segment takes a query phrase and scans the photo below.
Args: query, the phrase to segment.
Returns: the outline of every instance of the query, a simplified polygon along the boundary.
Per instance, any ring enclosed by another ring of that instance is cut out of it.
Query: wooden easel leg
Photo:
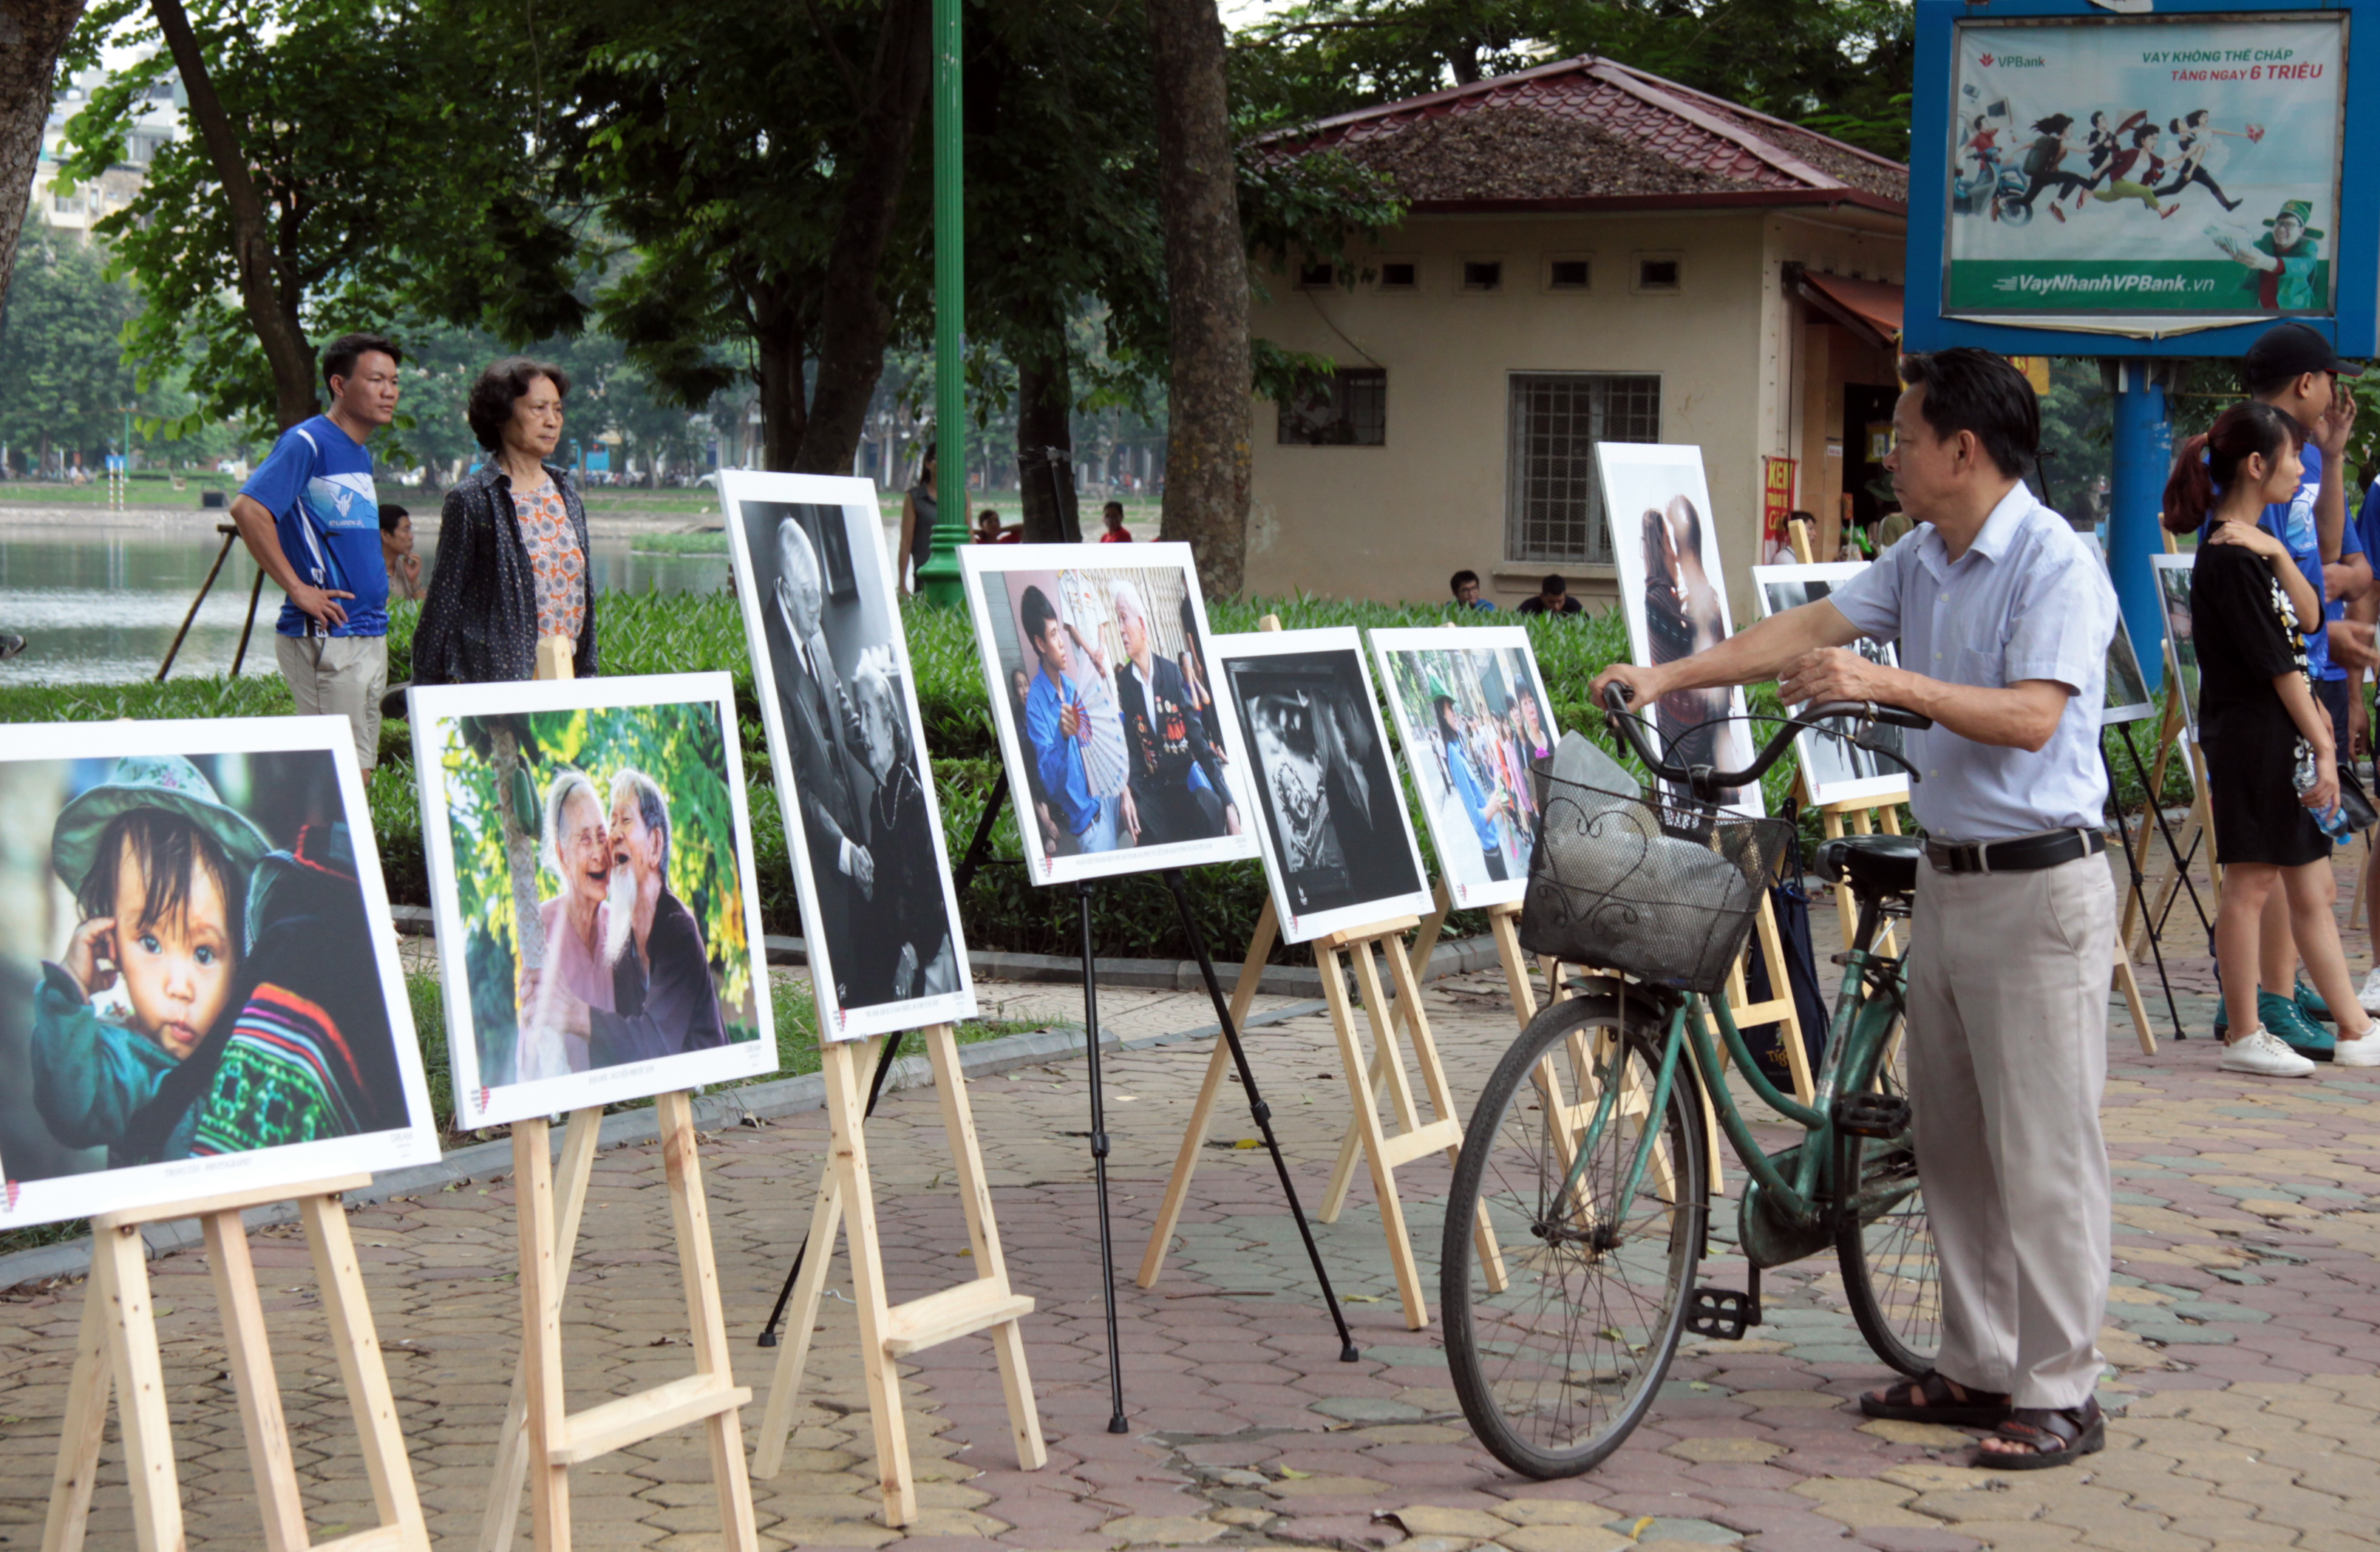
[[[1406,1026],[1436,1119],[1459,1119],[1461,1113],[1445,1075],[1421,1000],[1411,961],[1392,949],[1387,957],[1400,1003],[1410,1011]],[[1486,1213],[1475,1214],[1475,1245],[1485,1281],[1490,1292],[1500,1293],[1507,1287],[1508,1276],[1492,1225]],[[1516,938],[1505,961],[1508,975],[1520,963]],[[1444,1150],[1451,1166],[1460,1161],[1460,1143]],[[1500,917],[1506,929],[1510,933],[1510,917]]]
[[[1374,1185],[1408,1328],[1423,1329],[1429,1318],[1422,1280],[1412,1249],[1370,1083],[1363,1075],[1366,1064],[1342,976],[1339,952],[1324,946],[1317,951],[1363,1146]],[[1381,996],[1377,970],[1370,961],[1371,942],[1364,940],[1349,946],[1376,1047],[1386,1049],[1392,1037],[1390,1020],[1380,1014]],[[1417,1124],[1408,1094],[1400,1109],[1400,1121],[1410,1129]],[[1392,1090],[1402,1090],[1402,1068],[1391,1058]]]
[[[514,1122],[513,1144],[526,1375],[526,1473],[537,1552],[570,1552],[571,1530],[567,1466],[553,1463],[552,1450],[566,1440],[560,1322],[562,1276],[556,1244],[556,1217],[547,1122],[540,1118]]]
[[[1007,1281],[1004,1257],[953,1028],[945,1024],[928,1030],[927,1042],[959,1185],[973,1255],[981,1276]],[[1047,1454],[1027,1367],[1020,1320],[1009,1320],[990,1328],[1012,1425],[1012,1437],[1021,1470],[1036,1470],[1047,1462]]]
[[[1489,925],[1514,1007],[1517,1023],[1524,1028],[1535,1018],[1539,1005],[1524,952],[1518,942],[1516,927],[1520,907],[1499,905],[1489,909]]]
[[[837,1236],[842,1225],[841,1178],[831,1156],[824,1160],[807,1240],[804,1262],[786,1316],[784,1345],[781,1348],[758,1441],[753,1473],[763,1479],[772,1479],[782,1467]]]
[[[689,1096],[682,1089],[656,1097],[665,1175],[677,1241],[697,1374],[732,1380],[732,1366]],[[739,1412],[730,1409],[714,1413],[705,1421],[721,1513],[722,1540],[729,1552],[758,1552],[757,1523],[747,1473]]]
[[[862,1097],[853,1066],[855,1044],[872,1055],[876,1041],[828,1043],[820,1053],[832,1127],[831,1158],[841,1177],[846,1214],[850,1267],[858,1322],[863,1368],[869,1398],[886,1524],[897,1529],[917,1520],[917,1501],[907,1445],[897,1365],[884,1347],[889,1311],[882,1279],[872,1194],[862,1132]]]
[[[2116,946],[2113,977],[2116,987],[2121,991],[2135,1025],[2137,1037],[2143,1054],[2155,1056],[2157,1047],[2146,1007],[2141,993],[2133,964],[2124,945],[2119,941]]]
[[[224,1322],[228,1364],[258,1499],[266,1552],[306,1552],[310,1541],[287,1437],[285,1421],[242,1214],[232,1211],[209,1214],[202,1220],[205,1243]],[[330,1322],[334,1345],[339,1341],[335,1318]],[[347,1360],[344,1345],[340,1343],[343,1367]],[[364,1441],[368,1457],[371,1444],[368,1434]]]
[[[186,1541],[141,1231],[136,1225],[114,1223],[103,1218],[93,1221],[93,1274],[106,1277],[108,1368],[115,1377],[118,1416],[134,1511],[136,1546],[142,1552],[181,1552]]]
[[[84,1538],[99,1457],[103,1439],[110,1394],[108,1296],[101,1265],[95,1256],[86,1288],[76,1360],[72,1367],[42,1552],[79,1552]]]
[[[298,1204],[319,1283],[327,1323],[358,1430],[360,1448],[382,1526],[395,1529],[397,1547],[427,1552],[429,1538],[366,1291],[341,1199],[333,1194],[303,1197]]]
[[[1352,1119],[1334,1163],[1318,1215],[1321,1223],[1335,1223],[1343,1209],[1364,1144],[1363,1122]],[[1386,1039],[1377,1041],[1363,1080],[1367,1112],[1375,1114],[1388,1083],[1388,1065],[1396,1056]],[[1351,953],[1368,954],[1369,945],[1352,945]]]
[[[516,1368],[500,1438],[489,1504],[484,1513],[478,1546],[480,1552],[507,1552],[516,1539],[521,1497],[526,1484],[529,1457],[526,1426],[529,1352],[526,1348]],[[570,1113],[554,1192],[557,1204],[554,1252],[563,1266],[573,1258],[600,1133],[601,1108],[591,1107]],[[557,1294],[566,1291],[566,1278]]]

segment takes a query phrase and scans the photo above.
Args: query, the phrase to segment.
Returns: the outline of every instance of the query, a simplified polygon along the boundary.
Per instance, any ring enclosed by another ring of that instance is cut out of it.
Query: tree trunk
[[[1148,0],[1155,82],[1155,100],[1171,327],[1168,465],[1160,538],[1192,544],[1202,586],[1210,596],[1234,597],[1243,588],[1250,479],[1252,363],[1248,320],[1250,294],[1229,125],[1224,33],[1214,0]]]
[[[83,0],[0,0],[0,297],[6,294],[38,163],[42,132],[53,98],[56,61],[83,8]]]
[[[805,337],[797,303],[788,285],[755,298],[757,360],[756,381],[759,388],[761,433],[760,467],[779,471],[795,470],[808,422],[804,394]]]
[[[317,413],[315,382],[316,355],[298,319],[298,296],[279,287],[267,213],[233,126],[216,93],[181,0],[150,0],[188,95],[189,117],[199,131],[223,190],[231,226],[242,304],[273,374],[277,424],[283,430]]]
[[[848,475],[880,373],[892,322],[878,284],[882,256],[898,211],[914,140],[931,79],[931,0],[886,0],[868,89],[868,114],[863,123],[855,166],[830,249],[821,297],[819,366],[808,424],[792,467],[800,472]]]
[[[1023,541],[1028,543],[1081,542],[1082,535],[1072,465],[1070,371],[1062,353],[1045,370],[1018,361],[1017,468],[1023,514]]]

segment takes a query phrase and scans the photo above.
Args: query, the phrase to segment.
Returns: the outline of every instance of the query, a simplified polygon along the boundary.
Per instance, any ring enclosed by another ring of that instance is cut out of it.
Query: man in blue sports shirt
[[[301,714],[344,714],[350,721],[362,770],[374,769],[381,723],[380,700],[385,687],[388,580],[382,550],[372,459],[364,443],[394,418],[399,394],[400,348],[379,333],[349,333],[332,342],[321,358],[332,407],[285,430],[232,503],[231,514],[255,562],[287,595],[276,624],[276,659]]]
[[[2281,540],[2325,601],[2326,628],[2306,637],[2308,666],[2317,698],[2331,715],[2338,748],[2350,749],[2350,672],[2369,669],[2374,662],[2371,627],[2346,618],[2347,601],[2364,592],[2373,579],[2362,540],[2348,518],[2343,455],[2355,420],[2355,400],[2338,388],[2338,378],[2358,372],[2338,358],[2328,338],[2303,323],[2284,322],[2262,333],[2241,361],[2242,386],[2251,396],[2288,412],[2306,429],[2301,482],[2291,502],[2266,506],[2259,525]],[[2298,956],[2285,903],[2269,903],[2260,920],[2259,1010],[2268,1028],[2299,1054],[2319,1061],[2329,1060],[2335,1037],[2315,1021],[2328,1015],[2314,994],[2297,980]],[[2216,1037],[2222,1037],[2228,1021],[2218,1013]],[[2367,981],[2362,1001],[2380,988]]]

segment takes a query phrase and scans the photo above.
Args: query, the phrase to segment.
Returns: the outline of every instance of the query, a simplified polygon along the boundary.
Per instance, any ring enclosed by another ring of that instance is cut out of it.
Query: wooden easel
[[[780,1352],[759,1435],[755,1471],[772,1479],[781,1468],[839,1228],[845,1233],[886,1523],[895,1529],[916,1522],[918,1508],[899,1385],[898,1359],[976,1332],[989,1332],[999,1368],[1020,1470],[1038,1470],[1048,1461],[1026,1357],[1021,1323],[1036,1301],[1011,1289],[952,1026],[944,1023],[923,1030],[953,1157],[978,1278],[896,1306],[888,1303],[863,1131],[865,1091],[856,1066],[872,1062],[883,1037],[826,1044],[820,1051],[830,1127],[829,1158],[816,1195],[804,1259],[788,1314],[789,1334]]]
[[[1434,1044],[1403,936],[1423,925],[1418,917],[1406,916],[1331,933],[1312,941],[1350,1095],[1353,1124],[1318,1218],[1334,1222],[1345,1202],[1358,1149],[1369,1166],[1407,1326],[1418,1330],[1429,1322],[1427,1306],[1394,1177],[1395,1168],[1434,1151],[1458,1158],[1463,1125]],[[1231,1061],[1227,1047],[1219,1039],[1179,1152],[1139,1272],[1139,1286],[1152,1286],[1160,1274]],[[1230,1005],[1233,1025],[1243,1023],[1279,930],[1269,897],[1258,918]],[[1475,1230],[1477,1250],[1492,1291],[1505,1285],[1501,1256],[1491,1228],[1482,1216]],[[1435,1119],[1423,1122],[1395,1032],[1401,1025],[1412,1047]],[[1345,983],[1352,967],[1376,1054],[1367,1065]],[[1377,1097],[1384,1086],[1391,1099],[1396,1132],[1391,1134],[1380,1120]],[[1391,1013],[1375,952],[1386,958],[1397,1003]],[[1519,964],[1517,940],[1512,940],[1508,966]]]
[[[561,1313],[563,1298],[600,1130],[600,1106],[571,1112],[557,1196],[548,1121],[540,1117],[512,1123],[525,1349],[501,1440],[480,1546],[495,1552],[512,1546],[523,1478],[529,1489],[534,1544],[539,1552],[568,1552],[571,1543],[569,1469],[657,1436],[701,1422],[708,1429],[714,1482],[720,1495],[723,1544],[736,1552],[758,1552],[758,1534],[746,1470],[738,1413],[752,1392],[734,1383],[689,1097],[682,1090],[656,1097],[660,1139],[688,1312],[695,1373],[571,1414],[565,1408]]]
[[[43,1552],[78,1552],[84,1541],[111,1390],[115,1396],[134,1512],[134,1545],[144,1552],[181,1552],[186,1540],[141,1229],[143,1224],[194,1216],[200,1218],[224,1323],[227,1358],[269,1552],[428,1552],[429,1539],[339,1193],[369,1184],[370,1175],[358,1174],[290,1187],[272,1187],[95,1217],[91,1221],[92,1261],[42,1543]],[[375,1527],[318,1544],[310,1540],[242,1214],[245,1209],[285,1200],[297,1201],[318,1277],[323,1313],[357,1425],[378,1520]]]
[[[601,1105],[571,1112],[557,1179],[546,1118],[517,1120],[512,1129],[524,1343],[502,1430],[479,1543],[481,1552],[504,1552],[514,1545],[521,1491],[528,1485],[536,1552],[567,1552],[572,1543],[569,1468],[698,1422],[706,1425],[725,1545],[733,1552],[758,1552],[758,1534],[743,1450],[739,1412],[752,1393],[734,1381],[689,1096],[683,1091],[662,1094],[654,1101],[695,1361],[694,1374],[569,1414],[565,1409],[560,1316],[600,1134]],[[536,679],[573,678],[573,642],[550,635],[536,644]]]

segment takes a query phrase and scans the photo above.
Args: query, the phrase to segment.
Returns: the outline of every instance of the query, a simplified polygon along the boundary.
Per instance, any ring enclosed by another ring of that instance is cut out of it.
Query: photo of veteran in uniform
[[[722,489],[776,783],[794,861],[807,951],[827,1038],[853,1037],[966,1017],[976,1007],[892,574],[872,486],[861,479],[729,470]],[[1121,769],[1120,734],[1111,755]]]
[[[1253,787],[1278,919],[1290,941],[1428,908],[1429,899],[1415,843],[1363,659],[1360,637],[1353,627],[1229,636],[1214,643],[1231,721],[1226,730]]]
[[[0,803],[12,818],[0,843],[0,1166],[12,1184],[0,1224],[132,1205],[145,1170],[152,1201],[191,1193],[165,1182],[193,1161],[409,1133],[429,1115],[410,1022],[395,1028],[383,964],[385,897],[368,909],[335,758],[328,747],[191,752],[0,761]],[[103,1174],[124,1178],[74,1187],[66,1179]]]
[[[1135,565],[1082,565],[1076,546],[971,547],[959,552],[1012,786],[1033,808],[1024,836],[1035,880],[1043,883],[1255,855],[1239,771],[1219,728],[1201,648],[1205,619],[1186,545],[1135,546]]]

